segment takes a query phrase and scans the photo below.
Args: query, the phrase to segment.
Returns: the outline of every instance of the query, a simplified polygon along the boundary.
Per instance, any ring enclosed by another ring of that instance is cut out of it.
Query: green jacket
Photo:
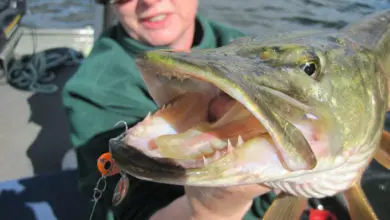
[[[150,97],[135,65],[134,56],[139,52],[147,50],[156,49],[140,43],[129,37],[125,32],[122,26],[118,24],[106,31],[96,42],[90,54],[79,68],[77,72],[67,83],[63,91],[63,102],[69,119],[71,131],[71,140],[76,150],[79,170],[79,184],[81,191],[92,199],[93,189],[100,176],[97,170],[96,163],[98,156],[108,151],[108,140],[120,134],[124,128],[114,128],[114,124],[120,121],[126,121],[130,127],[142,119],[149,111],[153,111],[158,108]],[[157,210],[166,205],[184,193],[183,187],[142,181],[131,178],[131,191],[120,206],[111,208],[117,219],[129,219],[133,220],[142,219],[147,219]],[[215,48],[226,44],[235,39],[244,35],[239,31],[228,26],[215,23],[197,15],[197,21],[194,48]],[[107,178],[107,188],[96,208],[94,219],[104,219],[111,207],[112,193],[119,176]],[[267,195],[262,198],[256,199],[252,208],[248,213],[245,219],[257,219],[263,215],[264,211],[268,206],[273,195]]]

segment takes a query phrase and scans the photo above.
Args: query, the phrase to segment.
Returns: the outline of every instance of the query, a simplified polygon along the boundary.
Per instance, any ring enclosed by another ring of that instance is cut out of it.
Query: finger
[[[251,185],[246,185],[236,186],[221,188],[218,190],[223,190],[219,193],[223,192],[221,193],[229,194],[229,196],[235,196],[245,200],[254,198],[267,193],[271,191],[271,188],[268,187],[263,185],[258,184],[255,184]]]

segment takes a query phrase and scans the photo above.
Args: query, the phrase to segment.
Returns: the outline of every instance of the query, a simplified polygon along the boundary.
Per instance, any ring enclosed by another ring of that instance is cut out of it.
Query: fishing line
[[[93,204],[92,209],[90,213],[89,220],[92,220],[93,216],[95,212],[96,206],[98,202],[102,196],[104,192],[106,189],[107,185],[106,180],[106,176],[101,176],[97,182],[95,187],[94,189],[93,198],[92,200]]]

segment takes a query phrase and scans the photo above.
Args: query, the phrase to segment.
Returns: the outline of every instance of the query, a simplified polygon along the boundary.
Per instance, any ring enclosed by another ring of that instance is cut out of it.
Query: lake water
[[[295,30],[306,28],[339,28],[349,23],[359,19],[363,16],[374,11],[390,7],[390,2],[387,0],[271,0],[200,0],[200,5],[199,12],[203,15],[211,19],[231,24],[249,34],[256,34]],[[82,27],[93,24],[94,14],[93,4],[95,0],[29,0],[30,14],[24,18],[23,23],[30,26],[55,28]]]

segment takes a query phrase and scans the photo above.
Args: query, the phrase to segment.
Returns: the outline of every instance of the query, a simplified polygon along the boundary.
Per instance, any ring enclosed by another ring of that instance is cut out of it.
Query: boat
[[[0,27],[2,31],[0,35],[0,159],[0,211],[2,215],[1,219],[32,219],[37,220],[72,219],[88,219],[91,203],[90,199],[80,194],[77,187],[77,164],[74,152],[71,147],[65,115],[61,105],[61,89],[67,79],[73,75],[79,64],[75,63],[71,65],[60,65],[54,73],[55,79],[50,83],[53,89],[44,91],[39,91],[29,88],[20,88],[24,81],[29,80],[26,68],[24,75],[14,70],[12,63],[16,61],[31,62],[33,56],[41,55],[41,58],[47,58],[43,53],[48,52],[53,56],[65,55],[69,51],[87,57],[94,41],[108,24],[104,19],[108,18],[108,9],[99,5],[95,6],[96,17],[102,19],[95,19],[94,26],[89,27],[66,29],[59,29],[37,28],[25,26],[20,22],[28,10],[26,6],[26,0],[7,0],[8,5],[0,4]],[[12,85],[9,79],[10,75],[16,85]],[[42,70],[41,67],[35,67],[35,71]]]
[[[115,18],[110,8],[95,4],[95,20],[93,26],[73,29],[51,29],[28,27],[21,25],[21,20],[26,12],[26,0],[8,0],[8,5],[0,5],[0,22],[2,14],[10,12],[6,23],[2,25],[3,31],[0,37],[0,76],[4,76],[0,80],[0,209],[3,220],[14,219],[33,219],[37,220],[66,219],[88,219],[92,203],[90,198],[80,194],[77,187],[77,162],[69,140],[68,131],[64,110],[61,104],[61,89],[67,79],[73,75],[80,63],[75,62],[71,65],[59,65],[54,74],[55,78],[48,87],[42,85],[33,87],[26,81],[31,80],[31,75],[25,71],[25,75],[12,74],[15,69],[15,62],[31,62],[32,56],[44,53],[65,56],[68,52],[79,56],[78,62],[82,62],[82,57],[88,56],[94,41],[103,30],[115,22]],[[384,207],[387,200],[384,196],[384,187],[389,195],[390,181],[390,174],[374,161],[370,166],[363,179],[363,187],[378,216],[384,219],[390,219],[390,210]],[[325,207],[337,215],[339,219],[348,219],[348,215],[342,198],[337,197],[311,201],[311,207]],[[386,128],[390,130],[390,119]]]

